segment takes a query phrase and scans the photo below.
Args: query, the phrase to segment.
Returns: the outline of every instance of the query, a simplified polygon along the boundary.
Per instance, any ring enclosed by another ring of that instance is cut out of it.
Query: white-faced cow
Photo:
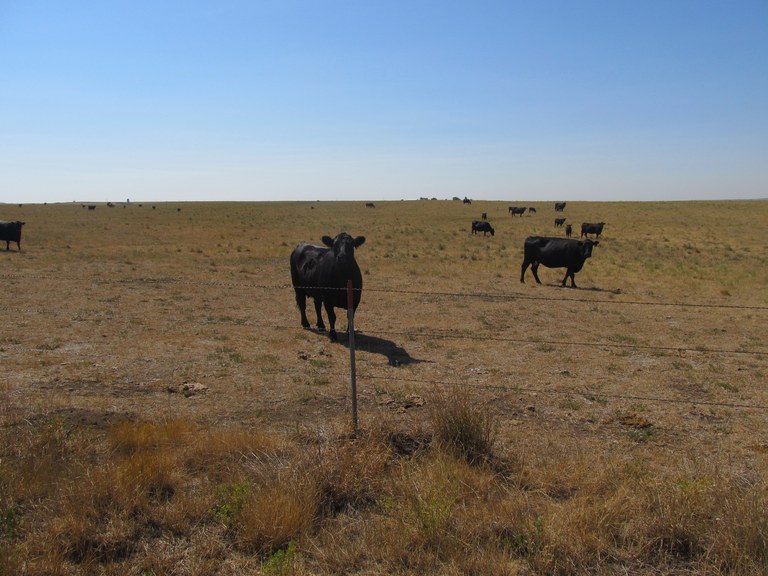
[[[6,241],[6,251],[10,250],[9,246],[11,242],[15,242],[19,251],[20,251],[21,230],[25,222],[19,221],[0,221],[0,241]]]
[[[471,229],[472,235],[482,231],[484,236],[489,232],[494,237],[495,231],[488,221],[483,221],[473,220]]]
[[[355,250],[365,242],[365,237],[359,236],[354,238],[344,231],[334,238],[323,236],[322,241],[325,246],[319,246],[302,242],[297,245],[290,257],[290,269],[296,300],[301,316],[301,324],[305,329],[310,327],[305,310],[307,296],[313,298],[316,314],[318,331],[324,331],[325,327],[321,312],[324,304],[330,327],[329,336],[331,341],[337,341],[335,326],[336,316],[334,308],[348,309],[347,290],[347,281],[351,279],[353,290],[353,312],[358,308],[362,292],[362,275],[354,254]]]
[[[581,230],[581,237],[587,236],[587,238],[589,234],[594,234],[597,239],[602,232],[605,224],[603,221],[599,223],[582,223]]]
[[[521,269],[520,281],[524,282],[525,273],[529,265],[537,283],[541,284],[537,271],[540,264],[550,268],[560,268],[565,267],[567,270],[561,284],[565,287],[567,279],[571,278],[571,287],[576,288],[574,277],[575,273],[581,270],[586,259],[591,257],[593,247],[598,245],[599,241],[557,238],[534,236],[530,236],[524,242],[524,259]]]

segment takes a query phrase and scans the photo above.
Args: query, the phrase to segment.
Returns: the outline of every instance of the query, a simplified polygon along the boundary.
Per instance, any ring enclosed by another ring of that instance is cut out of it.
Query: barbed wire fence
[[[650,344],[532,338],[523,338],[504,335],[462,334],[428,327],[411,330],[373,329],[378,336],[397,337],[410,341],[417,339],[444,340],[471,340],[479,343],[494,342],[527,345],[544,345],[556,347],[580,347],[652,351],[664,353],[749,356],[761,359],[768,357],[768,350],[721,348],[694,346],[667,346]],[[404,295],[499,301],[535,301],[551,304],[603,304],[615,306],[650,307],[711,310],[746,311],[760,315],[768,310],[768,305],[653,301],[625,299],[620,293],[614,293],[612,298],[591,298],[576,296],[527,295],[501,292],[462,292],[366,287],[365,292],[387,295]],[[89,279],[94,283],[125,285],[156,285],[220,287],[230,289],[281,291],[290,292],[291,301],[294,287],[289,284],[269,284],[212,280],[205,281],[168,277],[113,278],[105,276]],[[724,408],[768,411],[768,405],[756,403],[720,402],[694,398],[684,399],[645,395],[607,393],[586,389],[581,393],[600,398],[671,404],[699,405]],[[382,376],[363,370],[359,378],[371,381],[406,382],[435,387],[455,386],[456,382],[450,380],[409,377],[399,374]],[[512,385],[495,385],[477,382],[472,386],[492,391],[550,395],[572,395],[573,391],[568,392],[540,387]],[[5,277],[12,280],[51,280],[81,282],[82,278],[72,275],[10,274]],[[59,314],[54,308],[26,308],[5,304],[0,309],[7,313]],[[21,353],[39,353],[44,350],[20,346],[0,340],[0,356],[11,350]],[[249,326],[265,330],[292,330],[296,328],[273,323],[248,321]],[[275,370],[264,370],[263,374],[273,374]],[[349,377],[354,381],[357,377],[354,371]],[[340,378],[346,377],[341,373],[333,373]],[[354,353],[354,347],[350,345],[350,352]],[[353,355],[349,361],[354,364]],[[334,287],[329,289],[346,290]]]

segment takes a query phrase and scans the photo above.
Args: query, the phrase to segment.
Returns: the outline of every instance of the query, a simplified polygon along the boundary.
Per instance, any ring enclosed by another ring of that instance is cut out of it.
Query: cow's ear
[[[322,241],[325,245],[329,247],[333,247],[334,241],[330,236],[326,235],[322,237]]]
[[[354,245],[356,248],[362,245],[365,241],[365,237],[363,236],[359,236],[354,239]]]

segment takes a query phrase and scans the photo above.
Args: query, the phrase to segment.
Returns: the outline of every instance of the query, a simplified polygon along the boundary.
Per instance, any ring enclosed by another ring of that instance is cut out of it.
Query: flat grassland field
[[[345,344],[346,314],[338,310],[339,344],[331,344],[325,335],[301,329],[289,273],[288,257],[299,240],[321,244],[321,237],[344,231],[367,238],[355,255],[363,274],[364,290],[355,321],[360,424],[397,414],[409,420],[421,418],[419,405],[402,409],[411,395],[425,399],[438,386],[465,385],[499,417],[509,442],[519,442],[528,434],[582,435],[609,442],[627,436],[615,414],[633,412],[653,426],[654,442],[678,450],[690,445],[751,454],[768,442],[768,388],[765,384],[768,289],[768,202],[616,203],[569,203],[562,214],[550,204],[533,204],[538,212],[514,218],[500,202],[411,201],[378,203],[370,209],[363,202],[130,204],[86,210],[80,204],[4,206],[2,219],[24,221],[21,253],[0,253],[5,286],[5,333],[1,336],[3,421],[65,413],[88,420],[127,416],[152,420],[184,417],[214,425],[257,425],[281,429],[349,421],[349,350]],[[576,238],[582,222],[607,222],[599,244],[576,277],[577,290],[559,288],[565,270],[540,267],[541,287],[528,270],[525,285],[519,281],[523,241],[529,235],[565,235],[552,221],[558,216],[573,224]],[[471,235],[471,221],[487,213],[496,236]],[[195,399],[168,392],[196,382],[208,389]],[[306,312],[314,328],[314,311],[309,300]]]
[[[0,205],[0,220],[24,220],[21,250],[0,251],[0,267],[4,281],[4,328],[0,336],[0,422],[4,443],[26,427],[56,420],[70,430],[105,431],[119,422],[187,422],[207,430],[258,430],[278,436],[340,434],[351,427],[350,356],[346,312],[337,310],[338,344],[316,330],[311,299],[306,308],[313,329],[302,330],[289,274],[289,255],[299,241],[321,244],[321,237],[344,231],[367,239],[355,253],[365,285],[355,319],[359,427],[364,431],[386,424],[392,430],[412,431],[427,428],[435,399],[458,389],[495,420],[495,453],[529,457],[568,450],[606,454],[664,454],[663,461],[705,458],[744,475],[768,471],[768,201],[629,203],[568,202],[564,213],[555,213],[553,203],[531,202],[537,212],[511,217],[507,203],[442,201],[328,202],[98,204],[94,211],[78,204]],[[577,289],[560,287],[565,270],[539,267],[540,286],[528,270],[525,283],[519,282],[524,240],[528,235],[565,236],[553,223],[555,217],[566,217],[578,239],[582,222],[606,222],[599,244],[576,277]],[[471,234],[471,222],[486,212],[496,235]]]

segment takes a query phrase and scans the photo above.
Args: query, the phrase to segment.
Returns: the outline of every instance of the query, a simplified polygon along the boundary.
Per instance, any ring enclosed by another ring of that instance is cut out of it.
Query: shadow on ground
[[[393,341],[361,333],[356,331],[355,334],[355,349],[361,351],[377,354],[381,354],[387,358],[389,365],[397,367],[412,364],[432,361],[418,359],[411,356],[404,348]],[[349,338],[347,332],[339,333],[339,343],[349,348]]]

